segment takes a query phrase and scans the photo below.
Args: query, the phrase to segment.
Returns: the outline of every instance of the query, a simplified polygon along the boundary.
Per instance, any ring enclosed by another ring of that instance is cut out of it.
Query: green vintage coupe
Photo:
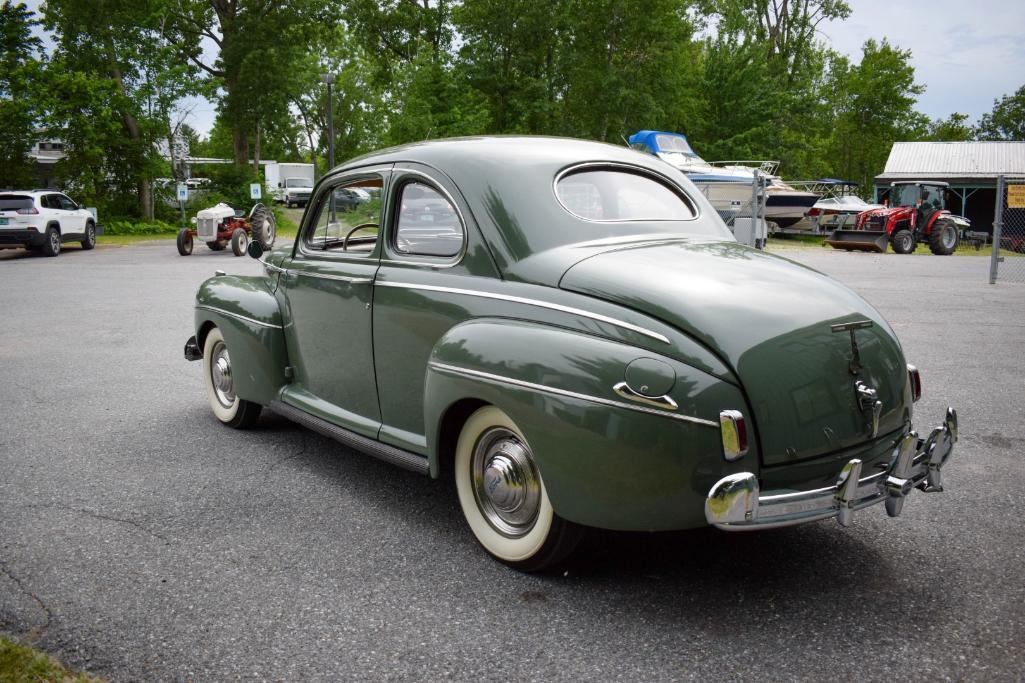
[[[239,429],[253,424],[264,407],[375,457],[435,478],[454,476],[462,511],[477,540],[492,556],[519,569],[534,570],[559,562],[572,551],[585,527],[630,530],[688,529],[710,524],[725,530],[765,529],[835,517],[846,526],[854,510],[880,503],[895,517],[911,490],[941,491],[940,474],[958,436],[955,411],[922,438],[912,429],[912,410],[921,382],[885,319],[856,293],[814,270],[738,244],[710,204],[683,174],[657,159],[628,149],[578,140],[506,137],[445,140],[402,146],[357,158],[324,176],[315,189],[294,245],[265,255],[255,241],[249,252],[264,261],[263,277],[217,275],[200,285],[195,306],[195,335],[185,344],[186,359],[201,360],[212,412],[225,424]],[[338,199],[355,191],[370,199],[356,204]]]

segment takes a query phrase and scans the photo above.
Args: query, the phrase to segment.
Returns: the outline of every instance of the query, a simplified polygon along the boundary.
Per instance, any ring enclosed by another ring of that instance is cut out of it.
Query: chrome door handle
[[[668,410],[678,410],[678,405],[669,395],[664,395],[655,397],[642,395],[631,389],[627,383],[624,381],[614,385],[613,390],[616,394],[622,397],[635,402],[642,403]]]

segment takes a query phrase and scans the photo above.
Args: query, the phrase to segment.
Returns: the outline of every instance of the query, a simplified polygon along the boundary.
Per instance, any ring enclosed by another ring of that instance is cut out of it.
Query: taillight
[[[741,412],[734,410],[725,410],[720,412],[720,424],[724,458],[728,461],[734,461],[745,455],[748,450],[748,439],[745,421]]]
[[[813,217],[819,215],[820,211],[818,208],[813,208],[808,211],[806,215]]]
[[[18,209],[16,213],[22,215],[35,215],[39,214],[39,210],[33,207]]]
[[[918,369],[914,366],[909,364],[907,366],[909,382],[911,388],[912,398],[913,402],[917,402],[921,397],[922,391],[920,374]]]

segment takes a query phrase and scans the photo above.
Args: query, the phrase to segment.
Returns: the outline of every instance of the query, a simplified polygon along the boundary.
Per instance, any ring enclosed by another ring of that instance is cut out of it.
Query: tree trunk
[[[137,120],[131,112],[126,110],[120,112],[123,126],[128,137],[133,144],[133,151],[138,154],[140,163],[144,160],[149,150],[145,148],[140,127]],[[154,216],[152,189],[149,179],[137,172],[136,181],[138,192],[138,204],[141,217],[147,220],[153,220]],[[111,77],[121,95],[128,99],[122,73],[116,66],[110,69]]]
[[[254,173],[259,173],[261,136],[260,124],[257,121],[255,128],[255,135],[253,157],[253,167]]]
[[[244,166],[248,164],[249,158],[249,141],[245,130],[238,124],[233,124],[232,136],[233,140],[234,160],[236,166]]]

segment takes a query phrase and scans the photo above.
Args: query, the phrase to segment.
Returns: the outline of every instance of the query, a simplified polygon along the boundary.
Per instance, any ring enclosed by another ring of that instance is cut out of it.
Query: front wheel
[[[464,516],[474,535],[487,552],[500,561],[520,571],[537,571],[559,563],[571,554],[583,536],[583,528],[561,518],[554,512],[529,445],[517,426],[504,412],[493,406],[486,406],[473,413],[462,428],[457,444],[454,468],[459,500]]]
[[[204,349],[202,362],[204,378],[211,407],[216,417],[223,423],[233,428],[240,429],[251,427],[256,421],[262,409],[262,405],[239,398],[235,392],[234,378],[230,355],[222,334],[218,327],[213,327],[208,333],[204,343]]]
[[[955,252],[959,239],[957,228],[951,222],[943,220],[938,220],[933,226],[929,236],[929,243],[932,253],[938,255],[949,255]]]
[[[909,230],[905,229],[901,229],[894,232],[891,238],[891,242],[894,252],[900,254],[911,254],[915,249],[915,238],[913,233]]]
[[[193,249],[193,238],[188,229],[183,228],[178,231],[176,242],[178,253],[183,256],[187,256],[191,254]]]
[[[81,242],[81,246],[83,250],[89,250],[94,248],[96,243],[95,225],[89,221],[86,226],[85,236]]]
[[[242,228],[236,228],[233,232],[231,240],[231,245],[232,251],[235,256],[240,256],[245,255],[249,240],[246,231]]]

